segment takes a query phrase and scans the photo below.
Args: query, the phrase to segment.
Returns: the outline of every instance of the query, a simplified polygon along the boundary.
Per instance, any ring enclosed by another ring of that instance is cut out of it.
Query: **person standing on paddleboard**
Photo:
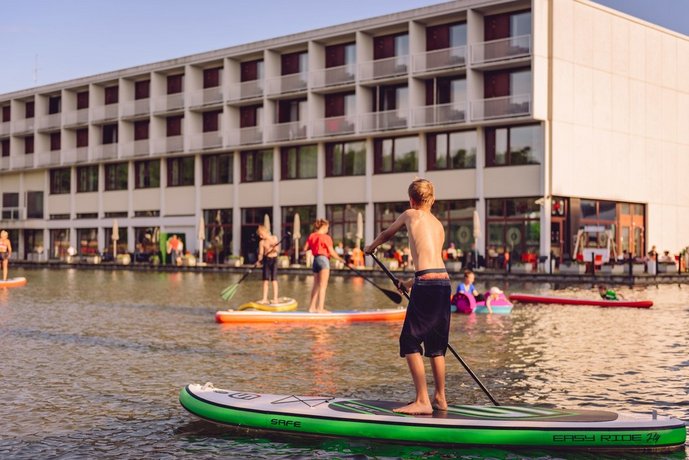
[[[312,289],[309,307],[309,312],[324,313],[329,313],[324,308],[325,299],[330,270],[330,265],[329,260],[331,257],[344,262],[343,258],[337,254],[333,247],[333,243],[332,238],[328,235],[329,223],[326,219],[317,219],[313,225],[314,230],[309,236],[304,247],[304,251],[311,250],[314,257],[312,268],[314,275],[314,284]]]
[[[7,231],[3,230],[0,233],[0,260],[2,264],[2,271],[3,281],[7,281],[8,275],[8,271],[9,259],[11,255],[12,251],[12,246],[10,241],[8,237],[9,236]]]
[[[276,236],[272,235],[265,225],[259,225],[256,233],[260,239],[258,250],[258,260],[262,267],[263,289],[263,295],[260,303],[268,303],[268,298],[269,284],[272,283],[273,291],[273,298],[271,302],[275,304],[279,302],[278,293],[277,268],[277,260],[280,248],[279,242]]]
[[[444,225],[430,212],[435,200],[434,187],[430,181],[423,179],[415,179],[408,188],[410,208],[400,215],[392,225],[379,234],[373,242],[363,250],[368,254],[372,254],[379,245],[389,240],[403,227],[407,229],[411,254],[417,271],[414,278],[399,283],[398,288],[407,290],[411,289],[411,296],[399,341],[400,345],[400,356],[405,357],[412,376],[416,392],[416,400],[406,406],[394,409],[395,412],[410,414],[432,414],[434,409],[447,410],[445,390],[445,354],[448,347],[450,319],[450,301],[451,287],[442,256],[442,250],[445,239]],[[435,388],[435,392],[432,403],[429,397],[422,354],[429,358],[432,366]]]

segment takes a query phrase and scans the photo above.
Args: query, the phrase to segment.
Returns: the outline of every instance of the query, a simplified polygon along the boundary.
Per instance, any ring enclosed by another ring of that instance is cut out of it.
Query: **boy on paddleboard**
[[[416,400],[406,406],[394,409],[395,412],[410,414],[432,414],[434,409],[447,410],[445,391],[445,354],[448,346],[450,319],[450,282],[442,257],[442,250],[445,239],[444,226],[430,211],[435,200],[433,183],[424,179],[415,179],[408,188],[410,208],[400,215],[392,225],[379,234],[373,242],[363,250],[368,254],[372,254],[379,245],[389,240],[403,227],[407,229],[411,255],[417,270],[413,279],[401,282],[398,288],[407,290],[411,289],[411,296],[399,341],[400,345],[400,356],[405,357],[412,376],[416,392]],[[435,392],[432,403],[429,397],[422,354],[430,359],[434,378]]]
[[[263,225],[259,225],[256,232],[260,240],[258,250],[258,262],[262,265],[263,293],[262,299],[258,302],[266,304],[270,303],[268,298],[269,286],[272,283],[273,295],[272,303],[279,303],[278,291],[277,270],[277,260],[280,249],[280,245],[276,236],[272,235],[268,228]]]

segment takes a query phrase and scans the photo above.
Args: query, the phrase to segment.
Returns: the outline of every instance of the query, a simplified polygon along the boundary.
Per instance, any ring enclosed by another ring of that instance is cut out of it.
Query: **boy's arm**
[[[407,217],[406,211],[400,215],[388,228],[384,230],[376,237],[372,243],[368,245],[363,249],[366,254],[372,254],[378,246],[387,241],[399,231],[406,223]]]
[[[259,243],[259,249],[258,258],[258,262],[260,262],[263,260],[264,252],[264,248],[263,241],[262,239]]]

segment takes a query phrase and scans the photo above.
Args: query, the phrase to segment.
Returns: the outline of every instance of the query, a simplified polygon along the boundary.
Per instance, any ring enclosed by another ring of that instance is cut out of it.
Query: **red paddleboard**
[[[609,307],[650,308],[654,303],[650,300],[642,300],[638,301],[628,300],[614,300],[592,299],[571,298],[552,296],[535,295],[515,293],[508,296],[511,302],[551,304],[588,306]]]
[[[0,279],[0,288],[18,287],[23,286],[27,284],[27,279],[24,277],[18,277],[16,278],[11,278],[5,281],[4,281]]]

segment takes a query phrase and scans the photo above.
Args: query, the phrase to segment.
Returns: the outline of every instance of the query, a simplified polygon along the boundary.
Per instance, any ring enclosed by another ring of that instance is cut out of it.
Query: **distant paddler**
[[[0,232],[0,260],[2,263],[2,271],[3,281],[7,281],[8,277],[8,269],[9,261],[12,251],[12,247],[11,242],[8,237],[8,233],[5,229]]]

